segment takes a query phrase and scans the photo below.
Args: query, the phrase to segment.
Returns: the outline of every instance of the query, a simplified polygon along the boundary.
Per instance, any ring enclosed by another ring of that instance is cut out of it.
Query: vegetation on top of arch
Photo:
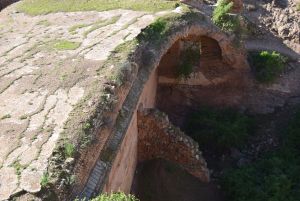
[[[205,19],[205,18],[201,13],[195,12],[189,9],[188,7],[182,6],[182,13],[180,14],[176,13],[172,13],[159,18],[153,23],[148,26],[144,29],[142,31],[137,37],[138,42],[150,42],[155,45],[165,40],[178,26],[179,25],[186,25],[190,23],[194,23],[196,21],[201,21]]]
[[[223,30],[224,31],[236,33],[240,28],[240,22],[239,17],[238,15],[234,15],[230,13],[233,7],[233,2],[229,2],[228,0],[218,0],[217,7],[214,9],[212,19],[213,23]]]

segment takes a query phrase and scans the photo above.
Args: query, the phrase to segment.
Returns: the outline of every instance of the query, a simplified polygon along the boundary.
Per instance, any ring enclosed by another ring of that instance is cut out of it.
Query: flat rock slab
[[[152,22],[158,16],[163,13],[151,14],[126,10],[117,10],[102,12],[85,12],[57,13],[40,16],[30,16],[16,12],[15,4],[0,12],[0,148],[0,200],[8,199],[12,195],[24,190],[32,193],[40,191],[41,187],[40,182],[43,175],[47,168],[48,161],[63,130],[64,125],[74,107],[86,94],[87,90],[95,80],[101,80],[103,76],[97,74],[97,70],[107,58],[112,50],[125,41],[133,39],[141,30]]]

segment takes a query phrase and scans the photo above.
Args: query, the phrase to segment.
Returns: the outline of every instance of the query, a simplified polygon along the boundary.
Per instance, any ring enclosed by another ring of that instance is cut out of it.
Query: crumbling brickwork
[[[191,174],[203,181],[208,182],[209,180],[209,171],[200,151],[197,143],[192,139],[186,135],[178,128],[172,125],[169,121],[167,115],[154,109],[148,109],[138,113],[138,158],[139,162],[152,159],[159,158],[175,162],[180,165]]]

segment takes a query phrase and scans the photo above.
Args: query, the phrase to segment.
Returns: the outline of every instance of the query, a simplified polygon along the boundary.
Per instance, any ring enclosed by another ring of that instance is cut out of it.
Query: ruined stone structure
[[[78,196],[90,198],[100,192],[122,191],[126,192],[130,192],[131,185],[135,169],[138,162],[154,158],[162,158],[177,162],[188,171],[203,181],[209,181],[209,176],[205,161],[203,160],[197,147],[189,138],[179,131],[173,132],[168,130],[164,127],[167,122],[161,119],[160,122],[155,121],[153,113],[143,113],[150,108],[159,108],[159,102],[156,95],[158,87],[163,82],[178,83],[174,66],[176,63],[182,47],[185,41],[200,41],[203,43],[201,47],[202,59],[200,57],[200,63],[211,62],[215,66],[220,67],[219,64],[226,64],[230,69],[230,74],[239,75],[249,71],[244,50],[235,46],[230,38],[214,26],[206,21],[196,20],[191,24],[179,23],[165,40],[157,46],[153,43],[148,43],[140,46],[133,51],[134,58],[129,63],[125,59],[126,68],[130,70],[132,79],[124,86],[130,86],[128,93],[123,89],[117,109],[119,111],[118,116],[115,121],[110,123],[112,131],[88,177],[81,177],[83,186],[78,185],[73,192],[84,191]],[[86,169],[81,168],[77,175],[86,175]],[[164,143],[170,144],[169,148],[164,147]],[[86,164],[84,161],[89,158],[82,158],[82,164]],[[185,139],[182,143],[181,139]]]
[[[177,163],[190,173],[196,177],[203,181],[209,181],[209,172],[206,167],[206,163],[202,156],[201,152],[199,150],[199,146],[194,140],[187,136],[178,128],[172,125],[169,121],[167,115],[156,110],[146,110],[138,112],[138,161],[142,162],[146,160],[161,158]]]

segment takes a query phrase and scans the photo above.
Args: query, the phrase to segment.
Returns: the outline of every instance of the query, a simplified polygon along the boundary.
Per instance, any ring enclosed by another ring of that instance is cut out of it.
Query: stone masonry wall
[[[172,125],[169,121],[167,115],[154,109],[148,109],[138,113],[138,133],[139,131],[138,140],[138,158],[139,162],[140,162],[157,158],[162,158],[171,161],[175,162],[180,165],[190,173],[201,180],[205,182],[209,182],[209,171],[207,168],[206,163],[202,156],[202,154],[199,150],[198,144],[196,142],[186,135],[178,128]]]

